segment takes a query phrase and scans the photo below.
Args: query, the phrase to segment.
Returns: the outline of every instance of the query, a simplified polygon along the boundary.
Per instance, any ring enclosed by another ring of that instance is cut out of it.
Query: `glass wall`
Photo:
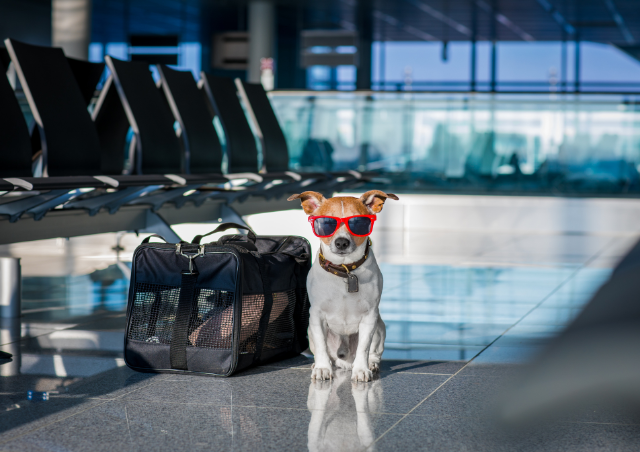
[[[640,109],[638,96],[571,94],[527,94],[343,93],[275,92],[270,95],[289,144],[292,168],[304,170],[380,170],[383,177],[391,179],[394,191],[430,191],[575,194],[640,194]]]

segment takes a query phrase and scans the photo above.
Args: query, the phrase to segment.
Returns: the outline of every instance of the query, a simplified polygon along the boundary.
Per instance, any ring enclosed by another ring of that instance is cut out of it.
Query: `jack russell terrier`
[[[368,237],[372,233],[373,225],[387,198],[398,200],[398,196],[371,189],[358,199],[351,197],[337,197],[326,199],[320,193],[309,191],[289,197],[289,201],[299,199],[315,234],[321,241],[320,250],[308,276],[307,287],[310,303],[310,319],[308,332],[310,348],[315,357],[311,378],[317,380],[332,379],[332,362],[336,367],[352,371],[351,380],[369,382],[373,377],[373,372],[378,372],[384,345],[386,330],[378,309],[383,286],[383,277],[370,247],[371,243]]]

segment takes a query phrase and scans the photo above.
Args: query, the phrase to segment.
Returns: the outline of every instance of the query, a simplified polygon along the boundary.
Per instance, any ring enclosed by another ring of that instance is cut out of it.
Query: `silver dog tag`
[[[347,275],[347,279],[348,293],[355,293],[359,291],[359,285],[357,276],[351,273]]]

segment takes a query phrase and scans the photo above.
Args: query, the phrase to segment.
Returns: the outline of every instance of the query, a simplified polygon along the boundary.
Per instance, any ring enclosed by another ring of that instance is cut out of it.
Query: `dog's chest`
[[[358,331],[358,326],[364,317],[372,313],[378,305],[382,289],[382,276],[375,260],[372,258],[353,273],[358,276],[359,284],[359,290],[355,293],[348,293],[346,279],[331,274],[315,263],[310,271],[307,285],[308,289],[311,307],[311,315],[321,315],[325,319],[331,330],[338,334],[352,334]]]

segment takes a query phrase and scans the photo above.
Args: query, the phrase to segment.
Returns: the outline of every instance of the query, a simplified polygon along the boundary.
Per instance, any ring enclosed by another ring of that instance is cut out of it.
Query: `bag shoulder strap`
[[[180,292],[172,334],[170,346],[170,361],[172,369],[184,370],[188,370],[186,349],[188,341],[188,335],[189,321],[196,293],[196,285],[198,273],[194,267],[193,271],[183,271],[181,281]]]
[[[265,338],[273,305],[273,294],[271,288],[270,280],[268,275],[265,261],[260,253],[256,252],[251,252],[258,264],[260,274],[262,282],[264,299],[263,311],[259,323],[258,333],[256,343],[256,349],[253,360],[254,364],[260,360],[263,348]]]
[[[255,233],[251,228],[235,223],[224,223],[219,225],[216,229],[206,234],[200,235],[195,236],[192,243],[199,245],[202,239],[207,236],[211,235],[215,233],[225,231],[232,228],[239,229],[243,229],[248,231],[248,238],[255,244],[257,237]]]

